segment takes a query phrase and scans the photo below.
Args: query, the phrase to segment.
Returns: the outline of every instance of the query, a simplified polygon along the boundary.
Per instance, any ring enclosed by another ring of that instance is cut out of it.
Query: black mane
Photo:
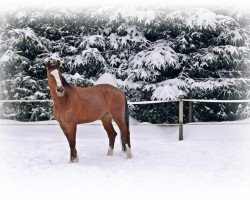
[[[65,87],[71,87],[72,85],[66,81],[66,80],[62,75],[62,85]]]

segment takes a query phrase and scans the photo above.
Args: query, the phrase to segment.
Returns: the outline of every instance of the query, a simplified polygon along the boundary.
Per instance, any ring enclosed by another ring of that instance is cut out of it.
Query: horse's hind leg
[[[130,139],[130,132],[127,126],[126,127],[126,123],[122,121],[118,121],[120,122],[117,122],[117,124],[121,132],[122,143],[123,145],[123,149],[126,150],[127,156],[128,159],[132,158],[131,148]],[[124,147],[125,144],[125,149]]]
[[[113,154],[114,145],[115,141],[115,136],[116,138],[117,134],[113,127],[112,123],[112,119],[108,113],[106,113],[101,119],[103,126],[107,133],[109,140],[109,147],[107,155],[110,156],[114,155]]]
[[[132,158],[131,148],[130,139],[130,133],[129,129],[126,124],[124,117],[119,116],[115,115],[112,114],[112,116],[117,125],[118,125],[119,129],[120,129],[122,142],[123,150],[126,150],[127,156],[128,159]]]

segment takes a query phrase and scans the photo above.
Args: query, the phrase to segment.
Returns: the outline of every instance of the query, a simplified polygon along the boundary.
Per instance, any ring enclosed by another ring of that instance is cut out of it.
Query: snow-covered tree
[[[104,82],[112,83],[123,90],[129,100],[133,101],[169,99],[176,100],[181,97],[207,99],[249,99],[250,54],[249,47],[249,23],[246,19],[247,13],[231,10],[215,10],[203,8],[174,9],[170,8],[156,8],[152,9],[128,7],[114,7],[110,8],[47,9],[35,8],[31,9],[23,8],[13,9],[0,14],[0,63],[1,99],[46,99],[50,98],[44,65],[48,59],[61,61],[63,74],[69,82],[84,87]],[[221,120],[232,120],[250,116],[249,107],[246,103],[240,104],[210,104],[198,103],[193,105],[194,120],[198,121]],[[142,121],[149,121],[154,123],[177,122],[178,118],[178,103],[173,103],[154,105],[136,105],[131,108],[132,116]],[[42,120],[51,118],[51,107],[48,103],[30,104],[18,104],[5,104],[0,114],[1,117],[25,120]],[[185,114],[187,109],[185,104]]]

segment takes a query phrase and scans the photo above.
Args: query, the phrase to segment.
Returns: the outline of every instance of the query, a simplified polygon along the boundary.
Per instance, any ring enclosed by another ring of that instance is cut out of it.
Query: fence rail
[[[177,100],[157,100],[149,101],[131,102],[129,100],[128,104],[131,105],[148,104],[169,103],[167,102],[179,102],[181,100],[184,102],[199,102],[216,103],[250,103],[250,99],[248,100],[219,100],[203,99],[179,99]],[[22,103],[23,102],[31,103],[44,102],[53,102],[53,100],[45,99],[47,100],[0,100],[0,103],[5,103],[18,102]]]
[[[52,104],[53,100],[0,100],[0,103],[16,103],[14,102],[21,103],[31,103],[46,102],[51,102]]]
[[[200,99],[183,99],[183,101],[188,102],[200,102],[215,103],[250,103],[250,100],[212,100],[208,99],[210,100]]]
[[[148,101],[132,102],[128,102],[129,105],[146,104],[155,104],[162,103],[173,102],[177,102],[180,100],[158,100],[156,101]],[[27,102],[25,103],[30,103],[45,102],[51,102],[52,104],[53,100],[0,100],[0,104],[1,102],[4,103],[13,103],[11,102],[15,103],[16,102],[23,103]]]
[[[183,110],[184,106],[184,102],[189,102],[189,107],[193,106],[192,105],[192,102],[197,103],[197,102],[204,103],[250,103],[250,99],[246,100],[220,100],[202,99],[185,99],[181,98],[177,100],[166,100],[148,101],[132,102],[128,102],[129,105],[133,105],[152,104],[166,103],[173,102],[179,102],[179,123],[175,125],[179,125],[179,141],[183,140],[183,127],[184,123],[183,118],[184,120],[184,114]],[[17,102],[22,103],[29,103],[48,102],[53,103],[53,101],[48,99],[44,100],[0,100],[0,103],[13,103]],[[191,111],[192,113],[192,109],[188,109]],[[189,118],[189,122],[191,122],[190,120]]]

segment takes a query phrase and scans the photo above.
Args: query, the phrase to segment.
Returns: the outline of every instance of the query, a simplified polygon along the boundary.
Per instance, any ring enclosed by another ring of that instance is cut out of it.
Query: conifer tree
[[[61,61],[63,75],[71,83],[83,87],[91,86],[104,81],[112,83],[124,91],[129,101],[158,100],[177,100],[181,97],[203,99],[249,99],[249,23],[246,19],[248,13],[241,13],[231,10],[215,10],[203,8],[187,9],[155,8],[156,9],[115,7],[111,8],[93,8],[63,9],[18,8],[1,14],[0,21],[0,63],[1,99],[50,99],[44,63],[49,59]],[[195,103],[193,107],[193,120],[198,121],[215,121],[241,119],[250,116],[248,103],[234,104],[215,104]],[[52,119],[51,105],[47,103],[19,103],[11,104],[1,104],[1,118],[8,118],[22,120],[41,120]],[[141,121],[148,121],[154,123],[175,123],[178,119],[178,103],[173,103],[154,105],[137,105],[130,107],[132,116]],[[187,114],[187,105],[185,105],[185,113]]]

